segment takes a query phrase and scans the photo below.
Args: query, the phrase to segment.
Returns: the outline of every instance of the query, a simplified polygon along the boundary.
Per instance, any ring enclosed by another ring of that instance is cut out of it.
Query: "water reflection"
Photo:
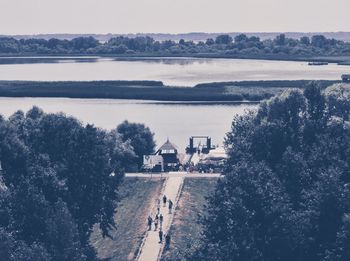
[[[48,57],[42,56],[44,57],[0,57],[0,64],[6,65],[7,64],[38,64],[57,63],[71,63],[92,62],[98,62],[100,58],[96,57]]]
[[[257,105],[249,104],[208,104],[160,102],[148,101],[122,100],[96,99],[77,99],[55,98],[0,98],[0,114],[8,117],[18,110],[28,111],[34,105],[41,107],[45,112],[54,113],[61,111],[82,121],[84,124],[91,123],[106,129],[112,129],[125,120],[136,122],[143,123],[150,127],[155,134],[155,139],[160,146],[168,137],[183,151],[187,145],[189,136],[200,135],[211,136],[214,144],[222,144],[226,132],[230,130],[232,120],[235,115],[242,115],[247,109],[255,109]]]
[[[209,64],[213,62],[213,59],[199,58],[191,58],[183,57],[185,58],[171,57],[166,58],[148,57],[124,57],[126,58],[120,57],[115,58],[111,57],[88,57],[90,56],[80,57],[69,56],[67,57],[63,56],[57,57],[48,56],[48,57],[42,56],[44,57],[0,57],[0,64],[20,64],[51,63],[82,63],[87,62],[89,63],[114,61],[141,62],[152,64],[178,65],[191,65],[195,63],[200,64]]]
[[[0,58],[0,80],[21,80],[44,81],[87,81],[110,80],[151,80],[162,81],[165,85],[193,87],[197,84],[211,82],[234,81],[273,80],[339,80],[342,74],[350,73],[350,67],[344,65],[330,64],[326,66],[309,66],[304,62],[282,61],[227,59],[185,58],[122,58],[100,57],[70,57],[52,57]]]
[[[175,65],[179,65],[186,66],[184,65],[203,64],[209,64],[215,62],[213,59],[205,58],[191,58],[185,57],[181,58],[177,57],[159,58],[154,57],[148,58],[133,58],[127,57],[129,58],[115,58],[112,60],[117,61],[140,62],[141,61],[150,64],[154,64]]]

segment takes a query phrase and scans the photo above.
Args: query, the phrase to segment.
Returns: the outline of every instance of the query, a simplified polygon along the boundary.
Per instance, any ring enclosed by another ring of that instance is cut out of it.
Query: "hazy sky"
[[[311,32],[320,31],[350,31],[350,0],[0,0],[0,34],[29,34],[52,33],[120,33],[155,32],[167,32],[171,33],[188,32],[255,32],[260,31],[271,32],[276,31],[280,32],[295,31]]]

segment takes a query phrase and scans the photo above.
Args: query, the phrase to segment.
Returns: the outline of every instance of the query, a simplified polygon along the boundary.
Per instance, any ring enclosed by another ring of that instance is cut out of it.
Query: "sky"
[[[0,34],[80,33],[175,33],[198,32],[321,32],[350,31],[350,0],[0,0]]]

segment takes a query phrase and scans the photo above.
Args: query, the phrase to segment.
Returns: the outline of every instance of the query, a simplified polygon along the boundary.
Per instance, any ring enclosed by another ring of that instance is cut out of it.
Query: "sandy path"
[[[167,234],[171,224],[175,210],[177,204],[178,196],[182,187],[183,177],[176,176],[174,177],[168,177],[164,186],[163,194],[159,195],[161,199],[164,193],[167,197],[167,198],[172,200],[174,204],[172,214],[168,214],[168,204],[164,207],[162,202],[160,212],[164,215],[163,227],[162,225],[164,236]],[[153,229],[147,233],[139,254],[137,261],[157,261],[160,256],[163,245],[159,241],[159,230],[155,231],[153,225],[152,227]],[[153,219],[156,213],[152,213],[152,217]],[[147,222],[145,219],[145,223]]]

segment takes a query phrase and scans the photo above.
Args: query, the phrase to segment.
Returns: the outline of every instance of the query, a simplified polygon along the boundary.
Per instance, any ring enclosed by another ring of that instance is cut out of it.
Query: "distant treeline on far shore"
[[[350,58],[350,43],[339,40],[326,38],[324,35],[315,35],[311,37],[305,36],[299,39],[289,38],[285,35],[281,34],[272,39],[261,40],[259,37],[242,34],[238,35],[233,38],[229,35],[222,34],[214,38],[210,38],[205,41],[201,41],[195,42],[182,39],[178,41],[169,40],[157,41],[148,36],[140,36],[132,38],[121,36],[112,38],[105,42],[101,42],[91,36],[87,37],[80,37],[69,40],[62,40],[53,38],[48,40],[44,39],[22,39],[18,40],[10,37],[0,37],[0,55],[80,55],[117,55],[131,56],[135,55],[144,56],[193,56],[216,57],[243,57],[281,59],[293,59],[331,57],[343,57],[343,60],[339,59],[336,61],[346,61],[345,57]]]

